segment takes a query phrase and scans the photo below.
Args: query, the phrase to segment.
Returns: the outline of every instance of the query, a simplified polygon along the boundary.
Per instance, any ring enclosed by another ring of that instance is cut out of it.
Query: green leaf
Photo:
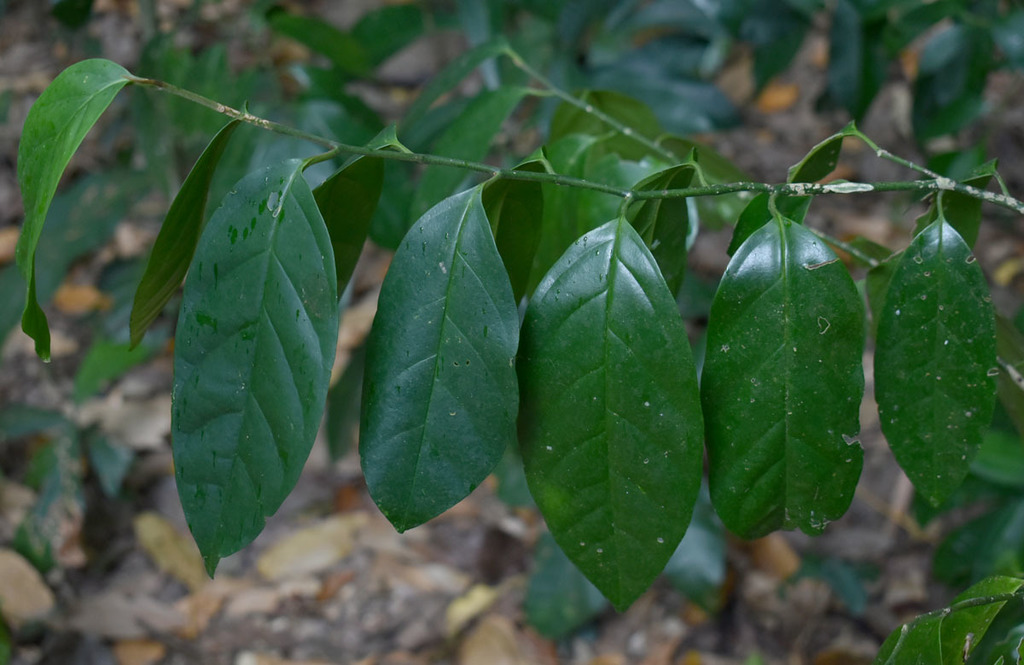
[[[342,31],[323,20],[313,17],[293,14],[276,5],[267,14],[268,23],[277,32],[290,38],[327,57],[335,67],[349,75],[359,77],[368,74],[371,68],[371,60],[360,41],[350,34]]]
[[[629,606],[661,572],[685,532],[700,485],[702,422],[695,370],[683,323],[654,259],[633,227],[620,217],[581,237],[554,265],[535,292],[526,314],[518,366],[522,399],[520,441],[529,487],[556,541],[582,572],[621,610]]]
[[[1009,12],[1005,19],[992,25],[992,37],[1010,66],[1019,70],[1024,69],[1024,41],[1021,37],[1024,33],[1024,9],[1019,7]]]
[[[72,28],[78,28],[84,25],[90,18],[93,4],[93,0],[51,0],[51,11],[52,15],[65,25]]]
[[[711,308],[702,385],[711,496],[717,512],[730,531],[744,538],[755,538],[780,528],[799,528],[812,535],[848,509],[861,470],[863,452],[856,439],[859,429],[858,415],[864,384],[861,362],[864,340],[864,307],[849,274],[832,251],[809,230],[789,220],[777,220],[760,228],[744,242],[730,261]]]
[[[519,302],[525,294],[536,254],[541,238],[544,209],[543,188],[540,182],[499,179],[490,181],[484,185],[482,197],[485,210],[495,236],[496,245],[509,276],[515,301]],[[516,170],[540,173],[551,173],[551,166],[543,157],[526,161],[517,166]]]
[[[875,665],[917,665],[924,663],[939,665],[962,665],[969,656],[974,647],[983,639],[994,618],[1007,603],[1003,601],[984,603],[983,599],[989,596],[1019,592],[1024,580],[1008,577],[991,577],[977,583],[956,597],[948,610],[923,615],[896,630],[888,637],[874,661]],[[981,603],[971,606],[972,601]],[[965,604],[957,608],[958,603]]]
[[[352,34],[361,45],[372,65],[379,64],[424,33],[423,8],[414,4],[385,5],[363,15],[352,29]]]
[[[789,169],[787,182],[795,183],[808,182],[816,182],[824,178],[833,172],[837,165],[840,152],[845,138],[860,135],[851,122],[847,127],[820,142],[811,149],[800,162]]]
[[[325,430],[329,454],[332,461],[338,461],[346,454],[356,440],[359,425],[366,353],[365,346],[361,346],[353,352],[338,381],[329,391],[327,397]]]
[[[738,219],[727,251],[730,256],[734,255],[741,245],[756,231],[772,220],[772,214],[769,207],[770,194],[766,193],[760,193],[753,198],[743,210]],[[803,223],[813,197],[777,196],[776,201],[776,207],[781,215],[797,223]]]
[[[376,317],[368,341],[360,449],[363,471],[371,496],[396,529],[403,531],[433,518],[467,496],[492,470],[515,435],[518,394],[513,364],[518,342],[518,313],[509,282],[489,228],[478,187],[448,198],[430,210],[410,229],[393,260],[382,285]]]
[[[654,256],[671,293],[677,293],[682,283],[686,268],[688,247],[687,242],[690,235],[689,201],[683,198],[655,199],[643,199],[629,209],[630,220]],[[687,163],[674,166],[644,178],[633,187],[633,191],[652,191],[684,188],[690,186],[697,171],[696,163]]]
[[[875,359],[876,394],[882,429],[895,457],[921,495],[936,507],[960,485],[980,444],[982,432],[992,418],[995,396],[996,357],[994,317],[986,282],[967,245],[952,227],[940,219],[921,232],[902,255],[889,285],[878,324]]]
[[[118,343],[107,340],[98,340],[90,347],[75,376],[73,395],[75,402],[80,403],[97,393],[107,382],[120,376],[129,369],[146,361],[156,352],[159,348],[144,346],[131,348],[129,344]]]
[[[701,174],[708,184],[719,184],[750,181],[749,175],[711,147],[695,141],[674,136],[667,136],[659,139],[659,143],[678,156],[694,153]],[[749,192],[739,192],[720,196],[697,197],[696,201],[702,224],[716,228],[734,223],[752,196]]]
[[[91,468],[98,479],[101,488],[106,495],[111,498],[116,498],[120,491],[123,481],[127,474],[135,457],[133,450],[125,446],[113,444],[102,436],[94,435],[89,437],[87,449]]]
[[[505,121],[529,91],[525,88],[506,86],[493,91],[483,92],[473,99],[455,121],[448,126],[435,143],[432,151],[439,155],[471,161],[481,161],[489,152],[491,143]],[[413,199],[413,214],[418,215],[452,192],[465,177],[465,173],[462,169],[432,167],[424,173]]]
[[[534,568],[528,582],[524,606],[528,622],[543,635],[551,639],[559,639],[568,635],[594,618],[608,607],[608,601],[594,585],[578,570],[562,551],[549,533],[544,533],[538,540],[534,554]]]
[[[383,160],[374,157],[356,156],[312,191],[330,236],[335,258],[337,289],[339,294],[343,293],[350,279],[363,248],[382,191],[384,172]]]
[[[18,175],[25,212],[25,219],[16,250],[17,264],[27,283],[26,303],[22,318],[22,329],[35,340],[36,353],[45,360],[49,359],[50,336],[46,317],[37,300],[36,287],[35,256],[43,225],[62,173],[85,136],[122,87],[129,83],[130,72],[115,63],[100,59],[81,61],[64,70],[44,91],[32,106],[26,119],[19,144]]]
[[[989,71],[993,68],[992,37],[987,28],[955,23],[931,38],[923,49],[919,63],[919,73],[914,84],[912,118],[915,135],[919,142],[956,132],[976,118],[985,108],[984,91]]]
[[[993,511],[973,519],[952,532],[935,551],[933,567],[935,577],[953,586],[971,583],[993,574],[1021,575],[1024,562],[1024,500],[1019,499],[1006,501]]]
[[[1024,440],[1024,336],[1010,320],[996,312],[996,341],[998,357],[1006,364],[1001,369],[997,382],[997,391],[999,399],[1008,416],[1014,424],[1021,439]]]
[[[702,485],[689,527],[685,535],[664,569],[664,574],[674,587],[687,598],[709,612],[719,610],[723,600],[722,588],[726,580],[726,533],[712,506],[706,485]]]
[[[850,0],[838,0],[831,25],[828,71],[827,97],[844,108],[856,119],[862,119],[887,78],[889,60],[883,36],[889,22],[884,15],[879,18],[863,17]]]
[[[651,139],[662,132],[657,118],[647,105],[622,93],[604,90],[586,90],[576,96],[590,108],[598,110]],[[550,125],[549,140],[552,144],[575,133],[600,137],[616,130],[592,113],[573,105],[562,103],[556,110]],[[636,138],[617,133],[603,144],[609,150],[625,159],[638,160],[650,154],[650,148]]]
[[[465,52],[431,79],[430,83],[420,92],[415,101],[408,109],[402,121],[403,137],[405,131],[418,123],[437,100],[451,90],[471,72],[482,63],[507,52],[509,44],[502,36],[473,48]]]
[[[949,222],[970,248],[975,245],[980,227],[982,202],[980,199],[953,191],[941,190],[935,197],[927,212],[918,219],[914,231],[915,235],[919,234],[923,229],[941,217]],[[984,190],[996,172],[996,160],[992,160],[973,169],[963,181],[964,184]]]
[[[199,158],[172,202],[153,247],[143,276],[135,295],[130,324],[132,348],[140,343],[146,331],[156,319],[180,285],[190,265],[203,225],[211,183],[218,164],[239,121],[231,120],[218,132]]]
[[[219,560],[250,543],[294,486],[319,428],[337,339],[338,301],[331,243],[313,197],[301,173],[302,160],[291,160],[248,175],[233,188],[206,226],[186,281],[175,343],[172,431],[176,480],[186,518],[211,575]]]

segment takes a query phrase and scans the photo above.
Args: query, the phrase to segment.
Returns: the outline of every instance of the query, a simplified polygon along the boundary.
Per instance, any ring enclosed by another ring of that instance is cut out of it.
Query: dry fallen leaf
[[[452,600],[446,611],[446,634],[450,639],[457,634],[474,619],[492,606],[499,596],[498,590],[493,587],[481,584],[477,584],[472,587],[464,594]]]
[[[136,537],[142,547],[161,571],[169,574],[184,584],[194,593],[209,581],[198,549],[192,539],[184,535],[162,516],[154,512],[145,512],[135,517],[133,524]]]
[[[95,311],[104,311],[109,309],[112,304],[111,297],[98,290],[94,285],[62,283],[55,294],[53,300],[53,304],[60,312],[70,315],[80,315]]]
[[[267,654],[263,654],[252,652],[243,652],[238,654],[235,660],[235,665],[336,665],[328,661],[318,660],[290,660]]]
[[[175,609],[186,618],[186,622],[177,634],[184,639],[194,639],[205,630],[211,620],[220,610],[226,598],[251,586],[251,582],[221,576],[209,581],[199,590],[179,600],[175,605]]]
[[[769,574],[779,580],[787,579],[798,571],[801,564],[800,557],[780,533],[773,533],[765,537],[751,542],[749,546],[754,567],[761,571]]]
[[[533,661],[527,651],[525,638],[518,633],[510,620],[498,615],[490,615],[483,618],[477,627],[460,645],[457,661],[458,665],[532,665]]]
[[[761,113],[769,114],[784,111],[792,107],[799,98],[800,89],[798,85],[793,83],[783,83],[772,81],[762,90],[756,101],[756,107]]]
[[[55,602],[54,595],[35,568],[17,552],[9,549],[0,549],[0,609],[8,622],[16,629],[26,622],[41,618],[53,609]]]
[[[89,400],[78,409],[75,419],[78,425],[85,427],[98,424],[101,430],[121,443],[134,449],[151,451],[165,448],[170,431],[171,417],[171,399],[169,395],[157,395],[147,400],[128,400],[120,389],[114,387],[104,398]]]
[[[18,227],[7,227],[0,230],[0,265],[5,265],[11,263],[15,257],[15,249],[17,241],[20,235],[20,231]]]
[[[149,596],[131,596],[121,591],[111,591],[86,597],[69,613],[68,628],[81,633],[112,639],[141,639],[163,632],[177,632],[187,624],[185,617],[173,607],[168,606]]]
[[[319,572],[328,569],[350,553],[354,545],[355,533],[369,521],[365,512],[356,512],[348,514],[333,516],[313,526],[304,528],[287,535],[269,548],[258,560],[257,567],[261,575],[267,580],[275,580],[288,576],[294,576]]]
[[[113,647],[113,651],[119,665],[153,665],[162,659],[166,654],[166,648],[163,644],[150,640],[141,639],[137,640],[125,640],[117,642]]]

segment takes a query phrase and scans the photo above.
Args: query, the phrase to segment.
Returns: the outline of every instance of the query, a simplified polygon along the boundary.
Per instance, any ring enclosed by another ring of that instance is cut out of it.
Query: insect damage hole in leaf
[[[493,239],[478,187],[447,198],[427,212],[407,233],[384,279],[378,303],[378,309],[367,344],[360,445],[362,467],[371,496],[396,529],[403,531],[433,518],[467,496],[492,471],[515,436],[515,425],[519,402],[514,360],[519,338],[519,318],[512,289]]]
[[[622,217],[584,235],[566,251],[545,276],[531,300],[524,322],[518,367],[522,400],[520,440],[529,487],[556,541],[570,559],[621,611],[630,605],[664,568],[688,526],[700,484],[703,426],[694,364],[678,308],[651,254],[631,225]]]
[[[702,385],[711,496],[716,509],[728,529],[745,538],[755,538],[780,528],[799,528],[809,533],[819,533],[829,521],[840,517],[850,504],[862,464],[863,452],[855,439],[859,430],[858,414],[865,381],[861,365],[864,340],[864,307],[847,270],[811,231],[789,220],[776,220],[755,231],[738,249],[726,270],[711,308]]]
[[[175,344],[172,432],[176,480],[187,521],[211,575],[219,560],[251,543],[294,486],[320,426],[337,339],[338,310],[334,261],[329,237],[312,194],[301,173],[302,160],[290,160],[248,175],[233,188],[206,226],[185,285]]]

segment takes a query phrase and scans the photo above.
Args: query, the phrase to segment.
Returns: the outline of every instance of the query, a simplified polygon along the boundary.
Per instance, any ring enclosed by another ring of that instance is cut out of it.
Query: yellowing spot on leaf
[[[53,300],[54,305],[60,312],[70,315],[80,315],[95,311],[108,311],[112,305],[112,299],[92,285],[63,283],[58,289]]]
[[[114,645],[113,651],[119,665],[153,665],[162,659],[166,654],[166,647],[161,643],[143,639],[136,640],[123,640]]]
[[[184,535],[160,515],[154,512],[146,512],[137,516],[133,522],[136,537],[139,543],[160,570],[169,574],[184,584],[192,591],[200,589],[208,580],[198,549],[192,540]]]
[[[451,602],[446,611],[446,634],[450,638],[456,635],[475,618],[491,607],[499,596],[498,590],[487,585],[477,584],[472,587],[464,594]]]
[[[8,549],[0,549],[0,611],[13,628],[17,629],[25,622],[41,618],[53,609],[55,602],[54,595],[35,568],[18,553]]]
[[[793,83],[782,83],[771,81],[762,91],[756,101],[756,106],[759,111],[766,114],[777,113],[791,108],[799,98],[800,91],[798,85]]]
[[[328,569],[349,554],[353,548],[355,535],[368,521],[366,513],[359,512],[343,515],[333,516],[313,526],[301,529],[285,537],[270,547],[258,560],[257,567],[261,575],[267,580],[277,580],[285,577],[316,573]]]

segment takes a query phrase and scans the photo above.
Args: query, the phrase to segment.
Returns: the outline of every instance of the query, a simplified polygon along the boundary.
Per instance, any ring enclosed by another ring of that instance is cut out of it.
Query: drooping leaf
[[[724,598],[722,588],[726,580],[726,533],[712,506],[706,485],[702,485],[690,524],[685,535],[664,569],[664,574],[674,587],[688,599],[711,613],[719,609]]]
[[[384,173],[383,160],[373,157],[363,156],[352,159],[312,191],[330,236],[335,258],[337,289],[339,294],[343,293],[351,277],[366,240],[372,219],[381,195]]]
[[[312,445],[322,416],[337,337],[338,310],[334,262],[329,236],[301,170],[302,160],[291,160],[251,174],[239,182],[207,224],[186,282],[175,343],[172,431],[176,480],[186,518],[211,575],[220,559],[244,547],[262,530],[265,518],[275,512],[294,485]]]
[[[489,151],[491,143],[505,121],[528,92],[526,88],[505,86],[493,91],[484,92],[473,99],[455,121],[448,126],[434,144],[432,152],[443,156],[475,161],[483,159]],[[449,194],[465,177],[465,172],[458,168],[432,167],[424,173],[413,199],[413,214],[419,215]]]
[[[233,119],[218,132],[199,158],[180,189],[169,209],[153,247],[146,268],[135,295],[130,324],[132,348],[137,346],[150,326],[182,283],[195,251],[203,225],[211,183],[218,164],[239,121]]]
[[[700,484],[702,423],[694,364],[678,309],[659,272],[655,260],[633,228],[621,217],[581,237],[554,265],[535,292],[526,314],[518,366],[521,392],[520,441],[529,487],[556,541],[583,573],[621,610],[630,605],[661,572],[686,530]]]
[[[467,496],[491,472],[514,437],[518,395],[513,361],[518,343],[518,313],[509,282],[489,228],[478,187],[448,198],[430,210],[412,227],[399,248],[382,285],[376,317],[368,340],[360,447],[363,471],[371,496],[396,529],[403,531],[433,518]]]
[[[727,251],[731,257],[739,248],[753,233],[772,220],[772,215],[769,205],[770,194],[760,193],[753,198],[742,211],[736,223],[732,238]],[[776,200],[776,207],[781,215],[797,223],[803,223],[813,197],[778,196]]]
[[[969,606],[957,607],[958,603],[978,602],[986,597],[1018,592],[1024,583],[1022,579],[1007,577],[991,577],[977,583],[956,597],[946,611],[929,613],[895,630],[884,643],[874,661],[874,665],[917,665],[921,663],[931,663],[937,665],[960,665],[968,659],[973,649],[984,638],[994,618],[1006,604],[1006,600]]]
[[[671,293],[677,293],[682,283],[687,261],[687,241],[690,235],[689,201],[683,198],[655,199],[643,199],[629,211],[632,223],[654,256]],[[698,169],[694,162],[674,166],[643,179],[633,187],[633,191],[650,191],[687,188],[691,184]]]
[[[940,218],[917,236],[900,258],[887,290],[878,325],[875,358],[876,393],[882,430],[896,458],[920,494],[936,506],[961,483],[981,442],[982,429],[988,425],[994,408],[996,364],[994,317],[985,279],[965,242],[950,225]]]
[[[937,193],[927,212],[918,219],[915,228],[915,235],[941,217],[949,222],[969,247],[973,247],[977,239],[980,226],[982,201],[974,197],[952,191],[942,190]],[[964,184],[984,190],[996,172],[996,160],[992,160],[973,169],[963,181]]]
[[[497,247],[509,276],[515,301],[519,302],[525,294],[541,236],[544,207],[543,191],[541,182],[500,179],[485,183],[482,196],[484,207],[494,233]],[[551,171],[551,166],[543,157],[526,161],[517,166],[516,170],[542,173]]]
[[[329,391],[327,397],[325,430],[329,454],[332,461],[337,461],[345,455],[355,442],[359,425],[361,406],[361,392],[363,383],[365,363],[365,345],[353,351],[350,359],[338,381]]]
[[[789,169],[787,181],[792,183],[811,182],[816,182],[824,178],[833,172],[837,165],[843,142],[846,137],[855,136],[859,134],[852,122],[844,129],[818,143],[796,164]]]
[[[17,264],[27,283],[26,303],[22,318],[22,328],[35,342],[37,354],[44,359],[49,359],[49,331],[46,317],[37,300],[35,263],[36,251],[47,212],[64,169],[88,132],[122,87],[129,83],[130,72],[108,60],[92,59],[79,62],[64,70],[44,91],[32,106],[26,119],[19,144],[18,165],[18,178],[25,210],[24,224],[16,248]]]
[[[549,533],[544,533],[538,540],[534,554],[534,568],[528,583],[524,606],[529,623],[548,638],[557,639],[564,637],[594,618],[608,607],[608,601],[602,594],[573,564],[562,551]]]
[[[405,136],[405,131],[417,124],[437,100],[452,89],[471,72],[482,63],[507,52],[509,44],[502,36],[469,49],[432,78],[430,83],[420,92],[415,101],[406,112],[402,122],[403,136]]]
[[[826,524],[842,515],[849,505],[862,467],[863,452],[856,440],[859,429],[858,415],[864,383],[861,361],[864,339],[863,303],[847,271],[828,247],[805,227],[783,219],[767,224],[750,236],[734,255],[722,279],[711,310],[702,385],[712,502],[729,530],[747,539],[781,528],[798,528],[811,534],[820,532]]]

